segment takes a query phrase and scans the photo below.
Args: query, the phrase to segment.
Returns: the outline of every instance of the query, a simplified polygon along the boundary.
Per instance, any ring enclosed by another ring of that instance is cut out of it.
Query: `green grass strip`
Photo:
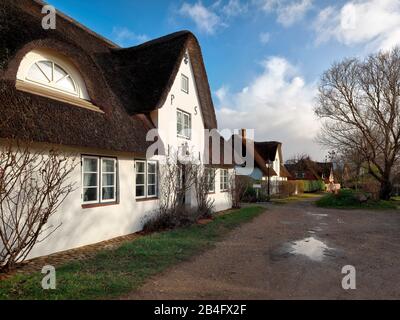
[[[85,260],[69,263],[62,266],[56,266],[57,290],[43,290],[41,286],[43,275],[39,273],[24,275],[17,275],[5,280],[0,281],[0,299],[51,300],[80,299],[78,300],[109,298],[117,297],[136,290],[150,277],[155,275],[180,262],[184,261],[205,250],[213,247],[215,243],[228,234],[231,230],[261,214],[266,209],[258,207],[246,207],[218,217],[210,223],[205,225],[194,225],[190,227],[148,235],[126,243],[113,250],[105,250],[98,253],[95,257]]]
[[[365,202],[359,202],[356,198],[356,193],[354,190],[346,189],[341,189],[338,195],[332,194],[328,194],[323,197],[316,202],[317,206],[325,208],[348,209],[356,209],[385,210],[389,210],[398,209],[400,202],[393,200],[387,201],[381,200],[377,201],[369,200]]]

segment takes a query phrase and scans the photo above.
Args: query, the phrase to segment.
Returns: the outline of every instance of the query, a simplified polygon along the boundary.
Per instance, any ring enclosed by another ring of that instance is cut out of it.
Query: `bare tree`
[[[326,121],[318,140],[324,145],[337,150],[353,150],[360,154],[368,167],[369,172],[380,184],[380,199],[389,199],[392,191],[392,169],[399,160],[400,136],[400,49],[396,48],[388,52],[371,55],[364,60],[354,59],[347,59],[339,63],[334,64],[322,77],[319,89],[319,101],[315,111],[317,115]]]
[[[195,190],[198,209],[198,213],[200,217],[209,217],[212,213],[215,201],[210,197],[210,191],[213,187],[209,186],[213,184],[215,189],[215,178],[216,170],[212,168],[208,168],[202,165],[196,165],[195,170],[194,179],[194,184]]]
[[[190,156],[185,156],[183,160],[179,151],[175,152],[170,151],[164,162],[160,164],[159,199],[159,206],[155,212],[145,218],[144,227],[144,231],[157,231],[191,224],[201,217],[207,217],[212,213],[214,202],[209,196],[210,184],[215,181],[215,172],[212,172],[197,160]],[[188,207],[186,203],[186,196],[192,197],[194,191],[197,204],[196,208]]]
[[[160,206],[159,210],[161,214],[166,214],[169,212],[175,212],[185,206],[185,198],[188,192],[193,186],[195,182],[197,173],[197,166],[192,159],[186,159],[182,161],[179,156],[179,152],[171,152],[169,156],[167,156],[164,163],[160,165],[160,179],[159,188]]]
[[[231,200],[233,209],[234,208],[240,208],[243,200],[243,198],[246,192],[251,185],[252,184],[252,180],[250,177],[246,176],[242,176],[234,174],[232,174],[230,178],[229,187],[229,193]]]
[[[34,150],[30,144],[7,141],[2,144],[0,156],[0,271],[7,271],[15,267],[16,263],[24,261],[33,248],[35,244],[44,240],[60,226],[47,225],[49,219],[57,210],[61,204],[73,189],[73,184],[69,182],[69,175],[75,166],[74,160],[54,150],[47,152]]]

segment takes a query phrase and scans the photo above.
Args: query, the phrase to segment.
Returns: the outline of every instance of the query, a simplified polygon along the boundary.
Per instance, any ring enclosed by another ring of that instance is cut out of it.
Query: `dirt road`
[[[316,208],[312,203],[307,201],[288,205],[271,206],[266,212],[251,222],[235,230],[223,241],[218,243],[215,248],[188,261],[174,267],[163,274],[150,280],[138,291],[131,294],[123,299],[385,299],[400,299],[400,212],[390,211],[347,211]],[[353,265],[356,270],[356,290],[343,290],[341,281],[345,275],[340,272],[345,265]]]

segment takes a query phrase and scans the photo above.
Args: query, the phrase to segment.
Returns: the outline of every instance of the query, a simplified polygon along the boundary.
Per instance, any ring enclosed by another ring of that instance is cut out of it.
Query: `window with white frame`
[[[149,162],[151,161],[147,162],[147,197],[156,197],[157,195],[157,163],[155,162]]]
[[[215,169],[213,168],[207,168],[206,171],[206,179],[208,186],[208,192],[210,193],[214,193],[215,191]]]
[[[183,137],[189,139],[191,138],[191,116],[189,113],[179,110],[177,110],[177,132],[178,136]]]
[[[229,177],[228,170],[226,169],[221,169],[220,172],[220,191],[227,191],[229,188]]]
[[[136,198],[140,199],[147,198],[157,198],[158,175],[157,162],[153,161],[137,160],[135,161],[136,173]]]
[[[117,201],[117,161],[115,158],[111,158],[94,156],[82,156],[82,185],[83,191],[82,196],[84,205],[85,204],[108,203]]]
[[[189,93],[189,78],[183,74],[181,76],[181,90],[186,93]]]
[[[77,96],[79,95],[77,84],[69,73],[59,65],[49,60],[42,60],[34,63],[30,68],[27,75],[26,79],[33,82],[38,83],[50,88],[59,90],[63,92]]]
[[[43,89],[47,90],[47,95],[49,90],[53,91],[58,96],[64,94],[85,100],[90,101],[86,86],[82,76],[80,72],[70,60],[65,56],[56,52],[52,52],[49,50],[34,50],[27,53],[22,60],[19,66],[17,74],[17,84],[21,88],[29,89],[41,94],[44,94]]]

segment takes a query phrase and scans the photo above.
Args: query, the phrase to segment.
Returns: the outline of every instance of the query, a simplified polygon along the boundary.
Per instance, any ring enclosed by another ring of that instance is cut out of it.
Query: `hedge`
[[[309,193],[323,191],[325,190],[325,185],[324,181],[320,180],[302,180],[304,187],[304,192]]]

